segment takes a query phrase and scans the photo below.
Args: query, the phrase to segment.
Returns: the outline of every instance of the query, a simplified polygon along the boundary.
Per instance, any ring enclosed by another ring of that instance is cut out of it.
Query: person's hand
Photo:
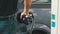
[[[28,16],[29,14],[29,12],[22,12],[21,15],[21,19],[22,17],[23,16]]]

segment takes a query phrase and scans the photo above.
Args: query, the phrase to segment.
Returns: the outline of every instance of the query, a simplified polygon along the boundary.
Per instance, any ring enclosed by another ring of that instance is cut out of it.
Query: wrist
[[[29,11],[24,11],[24,13],[29,14]]]

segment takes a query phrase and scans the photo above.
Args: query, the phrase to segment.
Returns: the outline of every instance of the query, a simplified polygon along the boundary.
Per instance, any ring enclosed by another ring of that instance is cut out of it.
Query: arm
[[[32,0],[24,0],[24,11],[27,15],[29,12],[29,10],[31,6],[32,2]]]
[[[32,2],[32,0],[24,0],[24,12],[23,10],[22,15],[29,15],[29,10],[31,6]]]

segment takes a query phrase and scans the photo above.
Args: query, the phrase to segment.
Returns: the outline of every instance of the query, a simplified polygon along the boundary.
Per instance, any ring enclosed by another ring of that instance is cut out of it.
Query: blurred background
[[[51,8],[51,0],[31,0],[33,1],[32,6],[32,8]],[[20,3],[20,1],[18,1],[18,8],[22,8],[23,7],[22,4],[24,2]]]
[[[44,24],[48,26],[50,29],[51,25],[51,0],[33,0],[32,6],[32,10],[35,15],[36,15],[35,18],[36,23]]]

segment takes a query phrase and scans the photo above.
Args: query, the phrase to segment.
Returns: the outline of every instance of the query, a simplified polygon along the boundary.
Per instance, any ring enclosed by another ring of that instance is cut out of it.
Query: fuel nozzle
[[[28,16],[24,16],[23,14],[22,18],[20,18],[21,14],[21,11],[17,16],[17,20],[19,23],[23,23],[27,25],[30,23],[32,23],[33,19],[34,19],[34,17],[31,11]]]

